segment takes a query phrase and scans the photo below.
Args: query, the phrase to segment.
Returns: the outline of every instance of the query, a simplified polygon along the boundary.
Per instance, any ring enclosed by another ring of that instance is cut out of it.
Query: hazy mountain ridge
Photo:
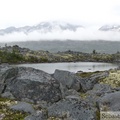
[[[0,42],[4,42],[2,41],[9,42],[26,41],[31,41],[52,40],[68,40],[66,39],[73,40],[87,41],[90,40],[99,40],[116,41],[120,41],[120,25],[107,25],[100,27],[89,26],[83,27],[85,26],[70,23],[61,21],[49,21],[45,22],[42,22],[36,25],[30,26],[25,26],[17,28],[13,26],[14,27],[9,27],[5,29],[0,29]]]
[[[12,26],[5,29],[0,29],[0,35],[2,35],[14,33],[19,33],[21,32],[27,35],[30,33],[38,31],[36,32],[40,33],[45,33],[43,34],[47,33],[58,32],[62,32],[67,30],[68,31],[76,32],[79,28],[82,29],[87,29],[87,27],[85,28],[84,26],[70,23],[61,21],[49,21],[45,22],[42,22],[36,25],[30,26],[26,26],[15,28],[17,27]],[[120,25],[114,24],[112,25],[104,25],[99,28],[98,31],[120,31]]]
[[[102,40],[96,41],[82,41],[72,40],[60,41],[56,40],[52,41],[47,40],[45,41],[33,41],[19,42],[15,42],[7,43],[8,47],[10,45],[19,45],[21,47],[30,48],[28,49],[35,50],[44,50],[52,52],[65,51],[69,50],[89,53],[92,53],[94,49],[98,52],[103,53],[117,53],[115,52],[120,51],[120,42],[118,41],[100,41]],[[5,46],[5,43],[0,43],[0,46]]]
[[[55,32],[53,31],[57,32],[57,31],[59,32],[64,31],[66,30],[75,32],[78,28],[84,28],[84,27],[80,25],[76,25],[65,22],[57,21],[52,21],[48,22],[42,22],[39,24],[32,26],[26,26],[17,28],[13,26],[11,27],[9,27],[5,29],[0,29],[0,35],[10,34],[15,32],[20,33],[18,32],[23,32],[25,34],[29,34],[29,33],[37,31],[38,32],[42,33]]]
[[[116,31],[120,32],[120,25],[105,25],[100,28],[99,29],[99,30],[104,31]]]

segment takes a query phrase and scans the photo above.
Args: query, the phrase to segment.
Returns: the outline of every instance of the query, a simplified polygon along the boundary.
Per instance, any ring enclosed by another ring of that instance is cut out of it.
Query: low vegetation
[[[28,114],[24,112],[16,111],[11,110],[9,107],[12,105],[16,104],[17,102],[18,101],[8,99],[6,98],[1,98],[0,96],[0,120],[24,120],[24,119]]]
[[[0,62],[3,63],[19,63],[23,61],[24,61],[24,57],[22,55],[15,52],[14,51],[12,52],[0,51]]]
[[[91,76],[92,75],[102,72],[103,71],[97,71],[93,72],[86,72],[76,73],[78,77],[79,76],[83,78],[86,78]]]
[[[120,87],[120,70],[110,70],[109,75],[109,76],[104,79],[103,79],[99,82],[102,84],[108,84],[112,86],[110,87],[117,88],[115,87]]]
[[[55,62],[76,62],[80,61],[87,62],[119,62],[120,60],[120,53],[118,52],[115,54],[104,54],[98,53],[94,50],[93,49],[93,53],[87,53],[75,52],[70,50],[63,52],[51,53],[48,51],[41,51],[43,50],[36,51],[30,50],[26,48],[20,48],[19,46],[15,45],[13,46],[6,46],[2,48],[0,48],[0,63],[38,63]]]

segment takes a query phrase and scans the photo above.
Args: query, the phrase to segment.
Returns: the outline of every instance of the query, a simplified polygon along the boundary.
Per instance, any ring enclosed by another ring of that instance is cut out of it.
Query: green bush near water
[[[4,51],[0,51],[0,62],[3,63],[19,63],[23,61],[24,61],[24,57],[20,54],[15,52],[15,51],[10,52]]]

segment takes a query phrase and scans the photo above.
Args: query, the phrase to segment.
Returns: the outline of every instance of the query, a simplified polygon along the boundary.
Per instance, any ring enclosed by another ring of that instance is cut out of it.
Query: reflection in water
[[[20,66],[31,67],[42,70],[49,73],[54,73],[55,69],[65,70],[73,72],[82,71],[86,72],[101,71],[108,70],[112,68],[116,68],[119,66],[116,64],[108,63],[104,63],[88,62],[77,62],[75,63],[72,62],[68,63],[48,63],[32,64],[21,64],[16,66]]]

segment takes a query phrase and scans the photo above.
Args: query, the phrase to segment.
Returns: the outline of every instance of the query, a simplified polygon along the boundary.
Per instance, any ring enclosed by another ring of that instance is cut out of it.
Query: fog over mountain
[[[31,26],[27,26],[19,27],[17,28],[13,26],[14,27],[9,27],[5,29],[0,29],[0,42],[7,42],[22,41],[26,41],[47,40],[68,40],[66,39],[73,40],[101,40],[116,41],[120,41],[120,25],[107,25],[98,27],[92,26],[89,27],[88,25],[86,28],[86,26],[75,24],[70,23],[61,21],[49,21],[45,22],[42,22],[39,24]]]
[[[69,31],[73,31],[73,32],[77,31],[78,28],[83,28],[83,26],[79,25],[74,25],[66,22],[56,21],[52,21],[48,22],[41,22],[40,24],[32,26],[26,26],[17,28],[15,27],[9,27],[5,29],[1,29],[0,31],[0,35],[2,35],[14,33],[17,32],[15,33],[19,33],[21,32],[27,35],[30,33],[35,32],[35,31],[39,33],[45,34],[47,33],[62,32],[67,30]]]
[[[100,28],[99,29],[99,30],[104,31],[111,31],[120,32],[120,25],[115,24],[113,25],[105,25]]]

